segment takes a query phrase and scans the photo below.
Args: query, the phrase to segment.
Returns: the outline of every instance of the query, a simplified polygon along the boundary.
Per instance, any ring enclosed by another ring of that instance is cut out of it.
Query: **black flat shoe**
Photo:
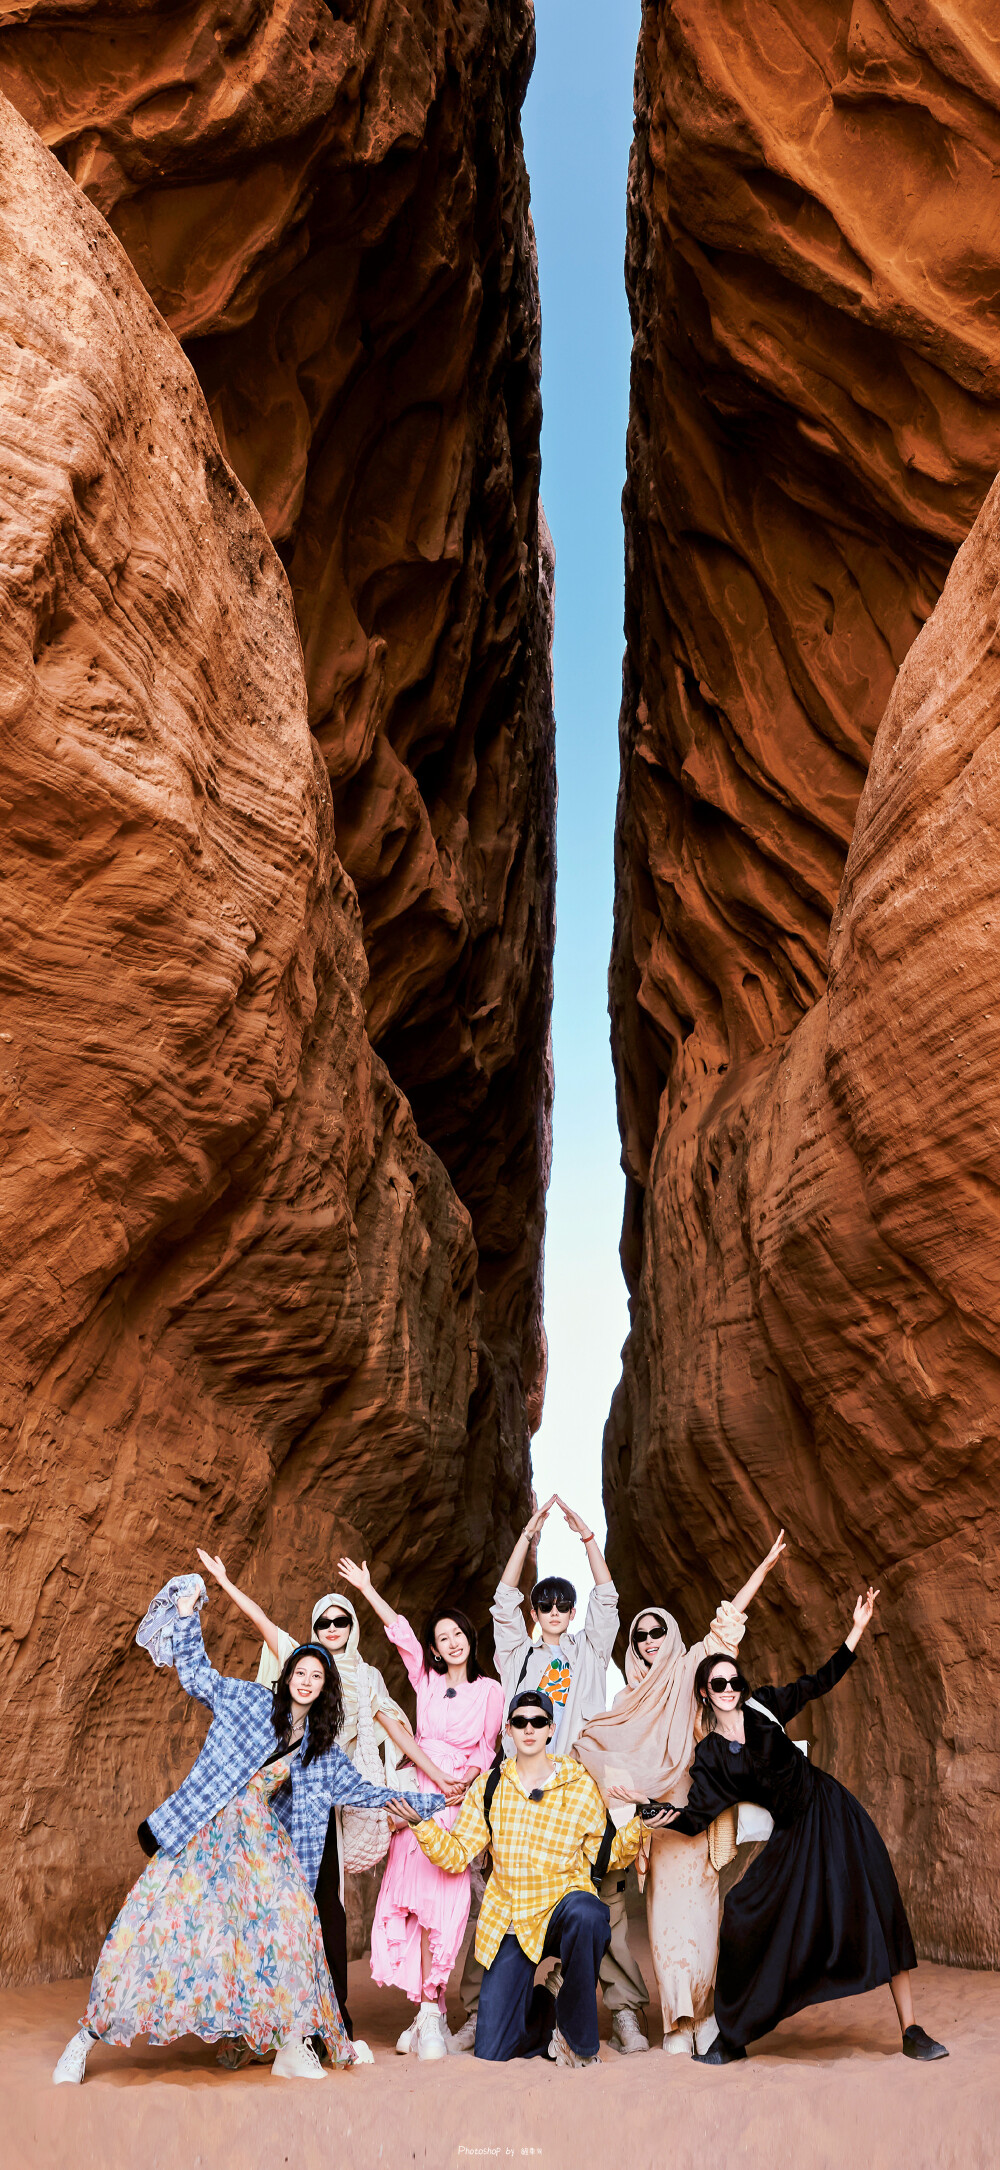
[[[746,2061],[746,2047],[725,2043],[720,2035],[705,2053],[695,2057],[695,2061],[702,2065],[715,2066],[723,2066],[739,2061]]]
[[[948,2056],[949,2052],[944,2045],[932,2039],[919,2025],[913,2024],[903,2031],[902,2046],[904,2054],[918,2061],[934,2061]]]

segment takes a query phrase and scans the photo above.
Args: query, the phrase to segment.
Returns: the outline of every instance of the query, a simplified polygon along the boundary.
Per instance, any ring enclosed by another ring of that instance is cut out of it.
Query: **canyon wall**
[[[878,1625],[849,1684],[810,1717],[819,1753],[857,1790],[885,1829],[924,1952],[980,1965],[1000,1959],[997,1691],[1000,1686],[997,1309],[1000,1266],[994,1018],[999,1015],[994,703],[1000,511],[992,496],[949,578],[1000,464],[1000,57],[970,5],[948,12],[886,0],[760,6],[650,2],[643,11],[629,203],[628,274],[635,338],[626,499],[627,599],[612,1016],[627,1197],[622,1249],[633,1319],[604,1447],[611,1561],[629,1609],[656,1597],[696,1633],[720,1589],[735,1587],[783,1520],[793,1549],[750,1624],[748,1668],[774,1679],[835,1646],[863,1580],[881,1584]]]
[[[346,1547],[416,1616],[448,1594],[480,1615],[530,1496],[528,1445],[545,1386],[540,1263],[549,1143],[554,781],[550,672],[552,560],[538,501],[539,325],[533,242],[517,116],[532,56],[527,5],[294,8],[23,9],[0,36],[0,143],[4,699],[0,1199],[0,1453],[4,1494],[0,1610],[7,1723],[3,1818],[17,1838],[0,1952],[8,1981],[85,1967],[141,1858],[129,1833],[192,1758],[202,1725],[131,1641],[149,1594],[204,1541],[293,1629]],[[215,1594],[205,1619],[212,1656],[244,1671],[255,1647]]]

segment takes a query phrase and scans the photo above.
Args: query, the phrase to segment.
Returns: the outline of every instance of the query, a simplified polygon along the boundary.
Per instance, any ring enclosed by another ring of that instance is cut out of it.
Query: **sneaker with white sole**
[[[352,2044],[355,2062],[361,2065],[374,2065],[375,2061],[374,2055],[367,2043],[360,2039],[355,2039]]]
[[[475,2046],[477,2019],[474,2015],[465,2020],[464,2024],[450,2037],[447,2045],[450,2053],[461,2053],[473,2051]]]
[[[422,2003],[416,2026],[416,2053],[420,2061],[435,2061],[446,2058],[448,2052],[445,2029],[437,2004]]]
[[[396,2047],[397,2054],[403,2055],[416,2052],[416,2041],[419,2013],[414,2019],[401,2033],[397,2040]]]
[[[599,2055],[588,2057],[581,2056],[573,2051],[557,2024],[548,2047],[548,2057],[559,2066],[566,2068],[581,2068],[599,2063]]]
[[[691,2057],[694,2053],[694,2035],[690,2027],[679,2026],[672,2031],[664,2034],[662,2046],[664,2053]],[[709,2041],[705,2046],[711,2046]]]
[[[328,2075],[309,2040],[301,2039],[283,2043],[277,2050],[272,2067],[272,2076],[286,2078],[325,2079]]]
[[[84,2078],[87,2056],[95,2038],[85,2029],[80,2029],[69,2042],[59,2058],[52,2075],[53,2084],[81,2084]]]
[[[648,2051],[649,2045],[646,2033],[636,2011],[631,2008],[624,2008],[614,2013],[612,2023],[611,2045],[620,2054],[629,2055]]]

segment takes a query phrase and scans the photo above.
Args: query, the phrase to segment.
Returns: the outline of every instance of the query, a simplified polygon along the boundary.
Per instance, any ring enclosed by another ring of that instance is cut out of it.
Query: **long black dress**
[[[836,1779],[811,1765],[782,1729],[811,1700],[830,1691],[852,1665],[855,1654],[844,1645],[815,1675],[808,1675],[787,1686],[754,1689],[754,1696],[780,1723],[745,1708],[745,1747],[713,1732],[697,1745],[688,1803],[671,1827],[688,1835],[700,1834],[725,1809],[744,1800],[767,1807],[776,1824],[769,1841],[725,1900],[714,2011],[724,2041],[739,2046],[767,2034],[782,2019],[809,2005],[866,1992],[917,1964],[910,1929],[886,1847],[866,1811]]]

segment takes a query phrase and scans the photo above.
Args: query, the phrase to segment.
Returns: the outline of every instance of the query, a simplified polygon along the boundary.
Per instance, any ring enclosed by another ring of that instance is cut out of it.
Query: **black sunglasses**
[[[738,1676],[713,1676],[708,1681],[709,1688],[716,1693],[720,1693],[728,1689],[739,1690],[741,1684]]]
[[[511,1729],[522,1730],[530,1728],[539,1730],[553,1722],[542,1714],[533,1717],[519,1713],[511,1717],[508,1722]]]
[[[557,1612],[569,1614],[573,1609],[572,1605],[556,1597],[551,1599],[540,1599],[536,1601],[535,1611],[539,1614]]]
[[[662,1639],[667,1633],[666,1628],[661,1624],[646,1628],[638,1628],[635,1633],[636,1642],[652,1639],[657,1640]]]
[[[337,1628],[349,1630],[353,1628],[354,1622],[347,1616],[335,1615],[329,1617],[325,1616],[315,1622],[315,1632]]]

